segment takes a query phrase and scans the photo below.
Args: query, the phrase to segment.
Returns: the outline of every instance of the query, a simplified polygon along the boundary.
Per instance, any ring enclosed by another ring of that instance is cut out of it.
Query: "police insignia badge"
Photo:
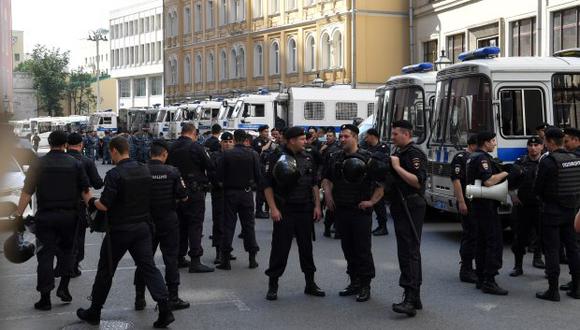
[[[455,174],[459,174],[461,170],[460,166],[456,166],[455,169]]]
[[[489,169],[489,165],[487,161],[482,161],[481,164],[482,168],[487,171]]]
[[[415,169],[419,169],[420,167],[420,159],[418,158],[413,158],[412,161],[413,165]]]

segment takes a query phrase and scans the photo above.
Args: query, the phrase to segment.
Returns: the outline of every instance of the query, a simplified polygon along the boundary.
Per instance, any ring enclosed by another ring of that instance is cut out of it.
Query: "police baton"
[[[411,215],[406,199],[398,187],[395,188],[402,202],[402,205],[409,223],[412,230],[413,235],[417,242],[418,243],[420,243],[420,239]]]

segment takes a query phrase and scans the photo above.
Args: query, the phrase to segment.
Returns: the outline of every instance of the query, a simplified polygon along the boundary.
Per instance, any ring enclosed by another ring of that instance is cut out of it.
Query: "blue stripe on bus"
[[[498,158],[502,161],[514,161],[519,157],[526,154],[527,152],[527,148],[498,148],[497,155],[498,153]]]

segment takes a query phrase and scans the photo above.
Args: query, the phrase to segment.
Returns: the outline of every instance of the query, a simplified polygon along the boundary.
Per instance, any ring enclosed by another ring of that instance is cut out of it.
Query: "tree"
[[[69,51],[62,52],[59,48],[48,49],[42,45],[36,45],[33,51],[32,56],[28,63],[22,69],[28,68],[33,76],[34,87],[36,91],[39,104],[39,110],[44,110],[51,116],[55,116],[62,115],[62,107],[60,103],[67,86],[67,73],[66,69],[69,62]]]
[[[30,59],[27,60],[22,62],[18,64],[18,66],[13,70],[16,72],[28,72],[28,73],[32,72],[32,65],[33,61]]]
[[[78,115],[89,113],[90,106],[96,104],[96,98],[92,91],[91,85],[95,80],[90,73],[86,73],[81,69],[77,71],[71,71],[66,89],[66,96],[70,106],[74,113]]]

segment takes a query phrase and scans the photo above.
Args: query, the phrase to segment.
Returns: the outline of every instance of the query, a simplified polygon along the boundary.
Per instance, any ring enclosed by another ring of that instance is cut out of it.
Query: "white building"
[[[97,71],[97,42],[88,40],[89,34],[86,34],[86,40],[81,40],[80,50],[81,62],[78,68],[83,70],[85,72],[96,75]],[[110,73],[110,54],[109,56],[110,49],[110,33],[105,34],[107,41],[99,40],[99,70],[103,76]],[[77,68],[72,68],[76,70]]]
[[[485,46],[497,46],[501,48],[501,56],[550,56],[557,50],[580,47],[580,0],[415,0],[413,20],[414,30],[414,47],[412,45],[414,62],[428,61],[433,63],[441,54],[444,49],[448,58],[455,62],[459,53]]]
[[[163,0],[154,0],[112,11],[110,21],[110,75],[117,80],[118,108],[145,107],[164,103],[163,82]]]

